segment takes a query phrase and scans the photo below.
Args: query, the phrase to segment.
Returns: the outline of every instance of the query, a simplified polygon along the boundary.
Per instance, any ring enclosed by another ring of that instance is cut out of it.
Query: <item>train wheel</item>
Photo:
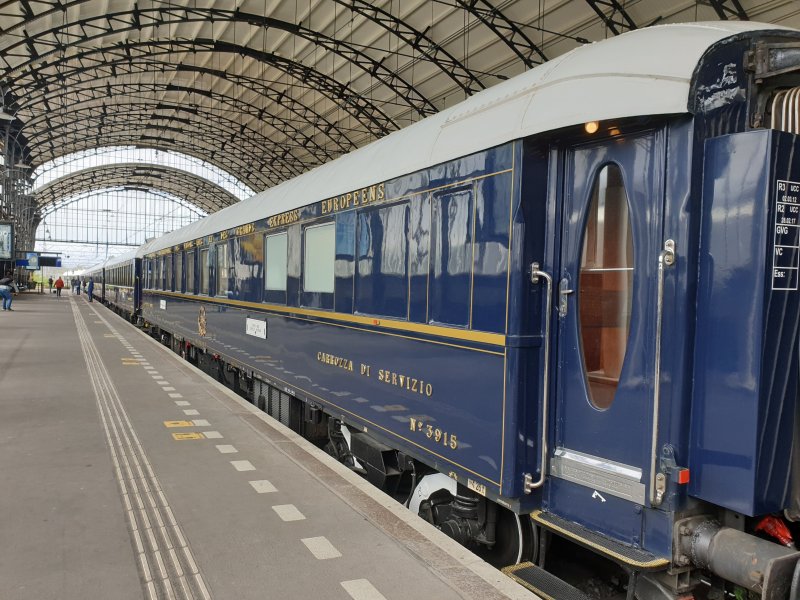
[[[530,518],[526,515],[518,515],[511,511],[498,505],[498,517],[496,529],[496,542],[493,547],[479,546],[472,548],[473,552],[491,565],[499,568],[534,559],[535,552],[538,547],[538,538],[537,531]]]
[[[534,559],[538,544],[537,530],[528,516],[521,516],[499,505],[495,505],[497,510],[497,521],[495,533],[495,543],[491,548],[474,542],[468,544],[469,549],[488,563],[498,568]],[[455,481],[443,474],[438,473],[428,475],[422,478],[410,497],[407,505],[410,510],[441,529],[442,524],[450,518],[453,502],[457,492],[457,485]]]

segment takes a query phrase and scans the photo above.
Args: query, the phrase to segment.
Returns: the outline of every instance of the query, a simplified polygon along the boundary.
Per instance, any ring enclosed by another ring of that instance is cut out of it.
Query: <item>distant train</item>
[[[545,597],[588,597],[559,578],[553,549],[582,554],[594,572],[623,574],[617,582],[630,598],[800,598],[800,556],[793,544],[800,512],[798,397],[800,313],[800,32],[758,23],[725,23],[649,27],[576,50],[324,166],[158,239],[95,270],[98,297],[375,483],[451,536]]]

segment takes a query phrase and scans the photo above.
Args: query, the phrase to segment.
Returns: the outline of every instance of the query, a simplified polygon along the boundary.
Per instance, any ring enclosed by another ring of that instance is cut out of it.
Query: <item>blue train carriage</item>
[[[108,259],[104,265],[105,278],[104,301],[116,312],[132,322],[137,322],[139,314],[141,288],[140,284],[141,276],[141,257],[138,248],[129,252]]]
[[[144,246],[142,317],[163,340],[393,494],[454,538],[501,566],[522,584],[551,597],[565,597],[564,584],[547,572],[549,548],[569,543],[626,572],[629,599],[704,597],[708,589],[764,598],[797,598],[799,554],[789,545],[798,505],[798,482],[792,471],[798,371],[798,297],[800,177],[800,32],[754,22],[649,27],[576,50],[366,147]]]

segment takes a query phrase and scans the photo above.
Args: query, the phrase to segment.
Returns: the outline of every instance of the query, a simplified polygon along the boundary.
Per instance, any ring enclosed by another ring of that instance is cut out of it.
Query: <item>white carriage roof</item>
[[[719,40],[747,31],[790,29],[766,23],[725,21],[717,23],[699,23],[657,26],[637,30],[606,40],[583,46],[471,97],[463,102],[328,163],[183,228],[151,241],[140,249],[142,255],[387,180],[526,136],[592,121],[644,115],[686,113],[692,74],[704,52]]]
[[[126,262],[132,260],[137,257],[139,252],[139,248],[132,250],[116,256],[110,258],[105,261],[102,266],[107,269],[118,265]]]

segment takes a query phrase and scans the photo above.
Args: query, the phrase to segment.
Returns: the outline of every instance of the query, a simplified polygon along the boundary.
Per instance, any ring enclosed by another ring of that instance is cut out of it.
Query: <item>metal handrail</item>
[[[651,447],[650,482],[649,490],[650,502],[652,506],[660,506],[663,496],[663,484],[660,491],[656,491],[656,465],[658,457],[658,445],[660,401],[661,348],[662,327],[663,315],[664,276],[665,266],[672,266],[675,261],[675,242],[670,239],[665,242],[663,251],[659,254],[658,261],[657,315],[656,322],[655,354],[654,377],[653,406],[653,420]]]
[[[544,485],[547,470],[548,434],[549,390],[550,335],[552,315],[552,295],[553,281],[551,276],[546,272],[539,270],[539,264],[534,262],[531,266],[531,282],[536,285],[541,277],[547,282],[546,299],[546,311],[544,343],[543,390],[541,436],[540,471],[538,480],[534,482],[530,476],[526,476],[524,484],[525,494]]]

